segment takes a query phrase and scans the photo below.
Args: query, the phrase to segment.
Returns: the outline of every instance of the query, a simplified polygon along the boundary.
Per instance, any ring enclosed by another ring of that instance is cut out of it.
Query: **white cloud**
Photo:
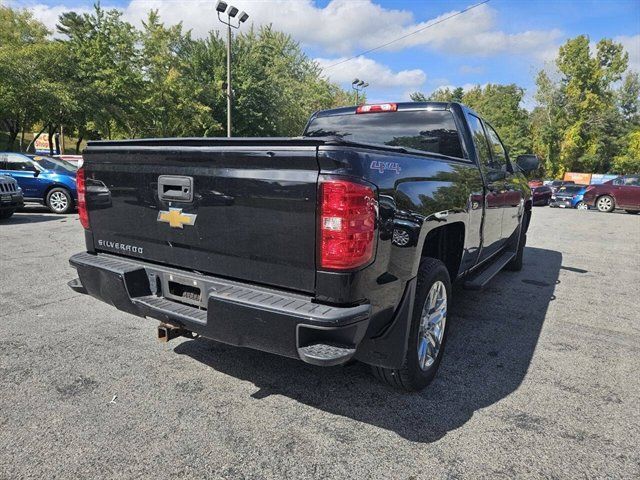
[[[640,72],[640,34],[632,36],[618,36],[614,38],[614,41],[621,43],[629,55],[629,68],[638,72]]]
[[[351,83],[354,78],[359,78],[375,85],[376,89],[395,88],[399,87],[408,88],[418,88],[423,85],[427,77],[424,71],[419,69],[405,70],[394,72],[387,66],[366,57],[361,56],[352,60],[328,69],[326,67],[333,65],[346,59],[342,58],[335,58],[331,59],[323,58],[319,58],[315,59],[322,68],[324,73],[330,80],[343,84]]]
[[[317,7],[312,0],[234,0],[233,4],[250,15],[250,21],[258,25],[273,24],[278,30],[285,31],[306,46],[312,46],[330,54],[342,55],[376,47],[439,21],[457,12],[451,11],[423,22],[416,22],[412,11],[385,8],[371,0],[333,0],[323,7]],[[504,53],[535,55],[547,49],[556,43],[561,34],[558,30],[534,30],[512,34],[503,32],[497,28],[498,21],[496,11],[485,4],[390,45],[384,49],[394,51],[410,47],[421,47],[443,52],[480,56],[488,56]],[[172,24],[180,22],[197,37],[205,36],[211,30],[219,30],[221,26],[216,17],[214,0],[192,0],[187,3],[173,0],[132,0],[124,9],[125,19],[137,23],[145,17],[150,9],[157,9],[165,22]],[[52,29],[60,12],[72,9],[63,5],[48,6],[41,3],[29,6],[37,17]]]

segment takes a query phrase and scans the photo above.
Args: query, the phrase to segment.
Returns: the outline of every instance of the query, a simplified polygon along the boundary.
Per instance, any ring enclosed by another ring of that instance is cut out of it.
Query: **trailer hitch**
[[[158,327],[157,331],[157,335],[158,341],[165,343],[173,339],[181,336],[192,339],[197,337],[192,332],[185,329],[181,327],[166,323],[161,323]]]

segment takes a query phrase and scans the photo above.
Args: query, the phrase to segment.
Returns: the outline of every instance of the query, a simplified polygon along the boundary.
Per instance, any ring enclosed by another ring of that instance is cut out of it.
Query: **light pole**
[[[359,103],[359,93],[369,86],[369,84],[357,78],[352,82],[352,89],[355,90],[356,94],[356,105],[360,104]]]
[[[232,121],[232,98],[231,75],[231,27],[238,29],[241,23],[244,23],[250,17],[247,13],[243,11],[239,13],[238,9],[222,0],[217,0],[216,9],[219,21],[227,26],[227,86],[226,90],[227,102],[227,137],[231,137]],[[232,24],[232,19],[237,17],[238,23],[236,24]],[[224,17],[225,12],[227,16],[226,20],[221,17],[221,13]]]

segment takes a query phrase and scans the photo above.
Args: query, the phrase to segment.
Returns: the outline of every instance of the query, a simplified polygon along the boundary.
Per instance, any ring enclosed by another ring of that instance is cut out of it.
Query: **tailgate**
[[[95,249],[140,258],[158,263],[251,282],[313,293],[315,282],[316,197],[318,174],[317,145],[280,144],[241,146],[237,141],[229,146],[156,145],[112,142],[91,144],[85,152],[85,169],[87,181],[87,206]]]

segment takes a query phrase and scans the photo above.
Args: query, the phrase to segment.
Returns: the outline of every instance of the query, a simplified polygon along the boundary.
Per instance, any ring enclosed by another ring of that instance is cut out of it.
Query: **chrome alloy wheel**
[[[588,205],[584,202],[579,202],[577,206],[577,209],[580,210],[588,210]]]
[[[603,211],[605,212],[610,210],[611,209],[613,205],[611,197],[606,196],[599,198],[597,204],[598,210]]]
[[[66,210],[68,206],[68,201],[67,197],[62,191],[57,191],[52,193],[50,197],[49,202],[53,210],[57,212],[61,212]]]
[[[445,284],[441,281],[437,281],[432,285],[422,310],[418,335],[418,360],[420,368],[424,371],[428,369],[436,360],[441,347],[446,325],[447,303],[447,294]]]

